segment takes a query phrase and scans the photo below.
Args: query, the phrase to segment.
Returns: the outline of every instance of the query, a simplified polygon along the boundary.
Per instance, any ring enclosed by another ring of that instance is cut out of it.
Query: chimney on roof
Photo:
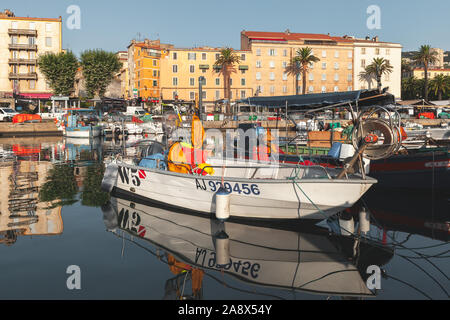
[[[370,40],[370,38],[371,37],[367,36],[366,35],[365,40]]]
[[[11,11],[9,9],[5,9],[4,12],[0,12],[0,17],[15,17],[15,14]]]
[[[288,29],[286,29],[285,32],[286,34],[290,34],[290,30]]]
[[[374,42],[378,42],[379,38],[380,37],[376,36],[374,37],[373,37],[372,41]]]

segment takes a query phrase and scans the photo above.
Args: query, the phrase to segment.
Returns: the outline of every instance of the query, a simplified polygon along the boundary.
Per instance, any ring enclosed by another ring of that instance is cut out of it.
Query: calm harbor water
[[[0,139],[0,288],[0,299],[175,299],[181,297],[207,299],[359,299],[448,299],[450,291],[450,265],[449,238],[450,204],[448,196],[434,195],[429,190],[413,194],[372,189],[359,205],[345,214],[356,218],[364,206],[370,214],[370,232],[360,240],[332,233],[338,229],[337,220],[323,221],[317,224],[275,225],[252,225],[229,221],[222,224],[208,218],[190,215],[114,197],[100,191],[104,159],[122,149],[121,141],[89,141],[57,138]],[[369,291],[365,285],[373,273],[366,269],[373,265],[381,267],[380,289]],[[79,266],[81,289],[68,290],[72,273],[67,272],[68,266]],[[229,244],[231,262],[221,264],[222,257],[220,247]]]

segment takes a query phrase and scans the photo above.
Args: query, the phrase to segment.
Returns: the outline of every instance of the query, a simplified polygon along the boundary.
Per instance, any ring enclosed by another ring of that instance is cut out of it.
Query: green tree
[[[302,79],[302,94],[306,94],[306,88],[307,84],[306,79],[310,69],[310,66],[312,63],[320,61],[319,57],[314,56],[313,53],[312,49],[308,47],[304,47],[297,50],[296,55],[294,58],[299,63],[301,67]]]
[[[371,89],[372,83],[372,82],[374,79],[374,78],[373,74],[367,71],[367,70],[363,70],[365,71],[360,72],[359,76],[359,80],[362,82],[367,82],[368,86],[368,89]]]
[[[402,98],[403,100],[416,99],[420,97],[420,82],[414,77],[408,77],[410,78],[406,78],[402,79],[401,89],[402,93]]]
[[[92,97],[98,96],[103,98],[108,86],[114,78],[116,73],[120,71],[122,64],[116,54],[102,50],[87,50],[81,53],[80,63],[85,81],[85,85],[89,96]]]
[[[417,64],[423,66],[424,70],[424,78],[423,99],[427,100],[428,102],[428,94],[429,86],[428,71],[429,65],[435,63],[437,60],[437,52],[432,50],[432,48],[428,45],[422,45],[417,53],[415,53],[413,57],[413,61]]]
[[[40,70],[55,95],[59,95],[68,96],[74,91],[74,83],[77,70],[79,67],[79,63],[77,57],[72,52],[68,51],[69,52],[53,53],[47,53],[39,57],[37,63]]]
[[[389,61],[383,58],[374,58],[371,64],[366,67],[365,69],[365,73],[372,76],[376,79],[377,83],[377,88],[381,93],[382,85],[381,79],[383,75],[385,75],[389,74],[393,72],[393,68],[390,64]]]
[[[438,100],[442,100],[442,98],[443,94],[447,94],[447,93],[450,89],[450,77],[442,74],[437,74],[430,82],[430,88],[434,95],[437,96]]]
[[[227,113],[231,112],[229,111],[230,107],[231,87],[230,82],[231,74],[236,71],[234,67],[235,64],[239,64],[240,58],[235,52],[232,48],[225,48],[221,50],[219,55],[214,64],[214,66],[218,71],[219,73],[223,75],[224,89],[224,99],[228,99]]]

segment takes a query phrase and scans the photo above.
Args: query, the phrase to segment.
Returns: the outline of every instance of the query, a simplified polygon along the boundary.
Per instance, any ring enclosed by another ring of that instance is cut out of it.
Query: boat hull
[[[293,180],[283,179],[263,179],[225,178],[223,186],[231,192],[230,209],[230,216],[235,217],[258,219],[304,219],[323,220],[353,205],[377,181],[370,178],[366,180],[302,179]],[[215,213],[215,194],[222,185],[221,176],[201,176],[177,173],[133,166],[123,163],[108,165],[105,175],[113,178],[110,189],[128,196],[158,204],[211,215]]]
[[[100,136],[101,132],[101,128],[99,127],[93,127],[88,129],[80,128],[66,128],[64,136],[68,137],[75,138],[92,138]]]

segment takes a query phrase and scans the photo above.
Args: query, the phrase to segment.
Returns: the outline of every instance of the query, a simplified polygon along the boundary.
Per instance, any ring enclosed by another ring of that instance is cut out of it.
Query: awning
[[[239,68],[239,70],[248,70],[249,69],[248,65],[240,65]]]
[[[20,93],[19,96],[20,98],[29,99],[44,99],[48,100],[54,95],[50,93]]]
[[[199,67],[199,69],[209,69],[209,65],[205,64],[207,65],[203,64],[200,64]]]
[[[238,101],[241,103],[260,106],[279,107],[289,107],[312,108],[351,103],[353,104],[357,102],[359,106],[378,105],[387,105],[395,103],[395,98],[393,95],[386,93],[381,93],[377,90],[363,90],[359,91],[338,92],[328,93],[284,96],[262,97],[251,97]]]

